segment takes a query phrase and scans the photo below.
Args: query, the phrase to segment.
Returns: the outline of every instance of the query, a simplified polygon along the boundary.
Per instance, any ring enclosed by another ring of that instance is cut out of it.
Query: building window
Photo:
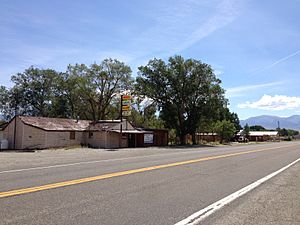
[[[70,134],[70,140],[75,140],[75,131],[71,131]]]
[[[90,139],[93,138],[93,132],[89,132],[89,137]]]

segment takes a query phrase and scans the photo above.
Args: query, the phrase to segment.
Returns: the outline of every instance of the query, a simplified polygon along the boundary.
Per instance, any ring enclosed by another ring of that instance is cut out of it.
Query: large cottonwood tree
[[[185,145],[185,134],[193,134],[193,143],[195,143],[195,133],[201,118],[206,117],[211,117],[220,108],[226,107],[227,102],[224,96],[224,91],[220,85],[221,81],[216,77],[211,66],[200,61],[192,59],[185,60],[182,56],[175,56],[169,58],[168,62],[158,59],[150,60],[146,66],[139,67],[139,75],[136,80],[136,92],[147,97],[152,99],[160,108],[160,113],[161,117],[165,122],[167,127],[176,129],[177,134],[180,138],[180,143]]]

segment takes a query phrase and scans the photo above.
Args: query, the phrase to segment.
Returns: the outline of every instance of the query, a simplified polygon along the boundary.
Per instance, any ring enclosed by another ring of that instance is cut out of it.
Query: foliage
[[[20,102],[16,101],[16,106],[21,113],[29,114],[36,116],[49,116],[53,95],[54,91],[53,90],[55,79],[58,75],[56,71],[49,69],[39,69],[31,67],[23,72],[24,73],[19,73],[11,77],[15,85],[13,89],[15,90],[16,98]]]
[[[192,59],[185,60],[180,56],[169,57],[168,64],[160,59],[156,59],[150,60],[146,66],[139,67],[139,75],[136,80],[136,91],[141,95],[152,99],[157,104],[160,109],[160,117],[164,120],[166,127],[175,129],[180,139],[180,144],[185,144],[185,137],[188,133],[193,135],[193,143],[195,143],[195,133],[200,121],[201,117],[212,117],[219,107],[223,107],[227,103],[224,97],[224,91],[220,85],[221,81],[217,79],[210,66],[199,61]]]
[[[110,59],[106,59],[99,64],[100,65],[94,63],[89,68],[83,64],[77,64],[73,66],[69,65],[67,72],[68,76],[71,80],[71,81],[75,81],[75,88],[81,95],[76,97],[79,98],[79,102],[84,103],[85,113],[79,116],[89,119],[97,120],[101,119],[105,119],[109,117],[111,110],[110,110],[112,102],[117,102],[120,98],[120,94],[122,91],[130,89],[133,81],[131,77],[131,71],[130,67],[119,61]],[[83,111],[80,105],[76,105],[81,113]],[[74,92],[72,93],[69,89],[69,95],[74,96]]]
[[[279,136],[294,136],[299,135],[299,131],[296,131],[296,130],[281,128],[283,129],[280,129],[278,130]]]
[[[220,142],[223,143],[224,141],[229,142],[232,137],[234,137],[236,130],[234,123],[230,122],[232,121],[225,120],[221,120],[223,121],[217,121],[214,126],[214,129],[216,133],[220,136],[221,140]]]
[[[242,134],[247,138],[249,139],[250,133],[250,128],[248,124],[246,122],[246,125],[244,126]]]
[[[266,131],[266,130],[263,126],[257,125],[253,125],[255,126],[251,126],[249,127],[250,131]]]
[[[131,68],[118,60],[106,59],[99,64],[94,63],[89,67],[83,64],[70,65],[65,73],[60,73],[50,69],[41,69],[30,67],[23,72],[12,76],[12,80],[14,84],[13,88],[9,89],[1,86],[0,93],[1,112],[5,115],[5,119],[9,119],[16,114],[49,117],[79,118],[96,120],[119,117],[119,110],[120,92],[131,88],[133,81],[131,77]]]
[[[137,127],[148,128],[164,128],[164,124],[163,120],[157,117],[156,114],[157,109],[156,108],[155,104],[151,104],[146,106],[142,106],[140,105],[141,101],[141,99],[139,98],[132,104],[136,106],[136,107],[132,109],[132,116],[129,118],[133,125]]]

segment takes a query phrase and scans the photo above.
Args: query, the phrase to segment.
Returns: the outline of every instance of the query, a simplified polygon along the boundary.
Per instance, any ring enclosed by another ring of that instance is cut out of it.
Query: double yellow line
[[[90,177],[78,179],[55,183],[32,187],[20,189],[13,190],[4,192],[0,192],[0,198],[3,198],[30,193],[58,188],[63,187],[79,184],[107,179],[110,178],[133,174],[149,171],[178,166],[184,165],[201,162],[211,160],[224,158],[253,153],[276,149],[281,147],[275,147],[273,148],[266,148],[257,150],[253,150],[242,152],[213,156],[202,158],[178,162],[167,164],[160,165],[148,167],[136,169],[124,171],[111,173],[97,176]]]

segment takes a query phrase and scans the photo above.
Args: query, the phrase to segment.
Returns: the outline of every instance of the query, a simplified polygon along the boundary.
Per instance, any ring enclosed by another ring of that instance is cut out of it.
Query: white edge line
[[[214,203],[206,207],[195,213],[183,220],[175,224],[176,225],[194,225],[198,224],[206,218],[215,212],[236,199],[244,195],[260,185],[287,169],[293,165],[300,161],[300,157],[298,159],[284,167],[264,177],[245,187]]]

